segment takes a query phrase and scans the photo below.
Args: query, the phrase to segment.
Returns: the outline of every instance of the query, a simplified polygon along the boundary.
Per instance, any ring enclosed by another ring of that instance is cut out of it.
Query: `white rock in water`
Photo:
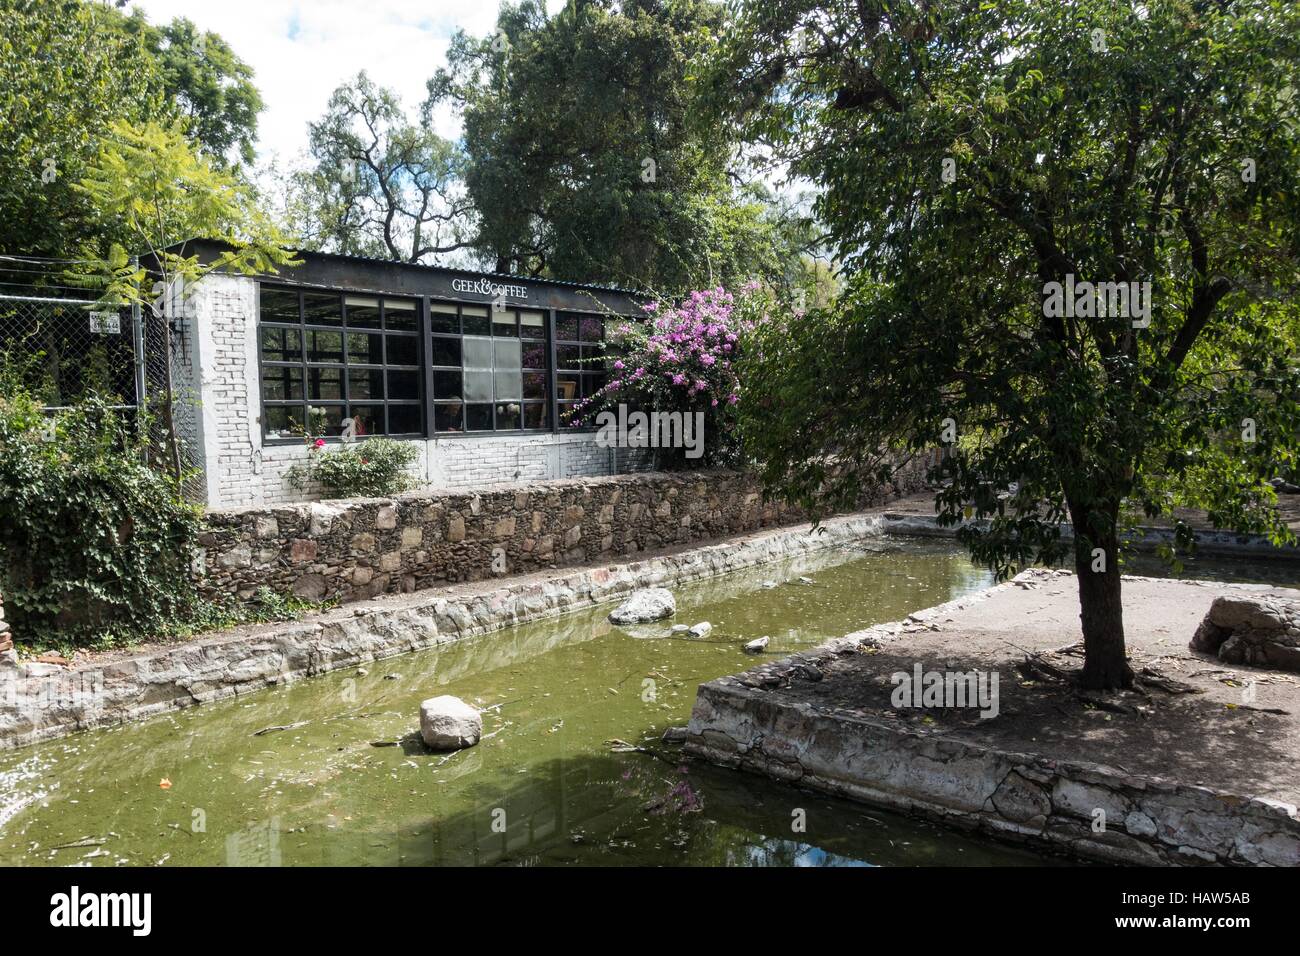
[[[761,586],[764,589],[772,589],[778,586],[776,581],[769,580],[763,582]]]
[[[705,621],[696,624],[689,629],[689,633],[695,637],[703,637],[709,634],[712,629],[711,623]]]
[[[812,585],[810,584],[815,584],[814,579],[804,576],[798,578],[800,583]]]
[[[684,633],[689,631],[690,627],[685,624],[676,624],[671,627],[671,633]]]
[[[759,653],[766,649],[770,641],[769,636],[764,636],[746,643],[742,649],[747,653]]]
[[[420,706],[420,726],[421,736],[426,745],[435,750],[454,750],[475,745],[479,742],[482,732],[482,717],[476,709],[455,696],[445,695],[424,700]]]
[[[616,624],[632,624],[649,622],[672,616],[676,611],[675,599],[670,591],[664,588],[648,588],[635,590],[622,604],[609,614],[609,622]]]

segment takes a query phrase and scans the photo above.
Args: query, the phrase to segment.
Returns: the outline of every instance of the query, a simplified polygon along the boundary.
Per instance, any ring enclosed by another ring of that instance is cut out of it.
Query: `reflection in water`
[[[607,606],[191,710],[0,756],[0,864],[381,865],[551,865],[560,864],[800,866],[1036,863],[1039,858],[892,815],[683,759],[658,741],[665,727],[686,722],[698,683],[754,664],[740,645],[770,635],[769,653],[779,655],[988,586],[989,578],[946,542],[876,542],[859,549],[827,552],[679,589],[677,622],[711,621],[714,629],[705,640],[670,635],[670,621],[628,633],[606,624]],[[450,755],[427,752],[415,736],[419,700],[447,692],[485,709],[485,738],[477,747]],[[611,740],[644,746],[662,755],[611,751]],[[259,730],[303,723],[257,736]]]

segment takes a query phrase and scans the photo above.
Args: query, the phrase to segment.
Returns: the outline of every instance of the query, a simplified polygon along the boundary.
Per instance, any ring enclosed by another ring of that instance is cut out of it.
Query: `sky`
[[[154,24],[184,16],[203,29],[220,34],[254,71],[254,81],[267,105],[258,120],[260,159],[269,160],[274,155],[289,161],[307,146],[306,124],[321,117],[332,90],[364,68],[377,83],[395,89],[412,115],[426,96],[425,82],[444,61],[450,36],[459,28],[480,36],[494,31],[498,6],[496,0],[223,0],[133,0]],[[436,132],[453,139],[461,132],[458,119],[448,108],[435,117]],[[565,0],[546,0],[553,13]]]

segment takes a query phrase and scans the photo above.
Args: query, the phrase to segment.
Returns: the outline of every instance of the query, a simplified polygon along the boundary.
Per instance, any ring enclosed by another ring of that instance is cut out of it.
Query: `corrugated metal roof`
[[[496,280],[510,280],[578,289],[607,292],[631,296],[649,295],[637,290],[623,287],[526,276],[506,273],[483,272],[453,267],[436,266],[390,259],[289,248],[291,252],[298,256],[380,265],[453,274]],[[223,241],[192,237],[169,247],[169,251],[191,243],[208,243],[214,245],[224,245]]]

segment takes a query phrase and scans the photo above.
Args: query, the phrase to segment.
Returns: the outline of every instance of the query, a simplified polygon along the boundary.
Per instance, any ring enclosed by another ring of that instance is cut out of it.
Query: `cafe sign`
[[[527,298],[528,294],[527,287],[517,285],[499,284],[484,278],[479,280],[458,279],[452,280],[452,289],[456,292],[478,294],[495,298],[504,297]]]

